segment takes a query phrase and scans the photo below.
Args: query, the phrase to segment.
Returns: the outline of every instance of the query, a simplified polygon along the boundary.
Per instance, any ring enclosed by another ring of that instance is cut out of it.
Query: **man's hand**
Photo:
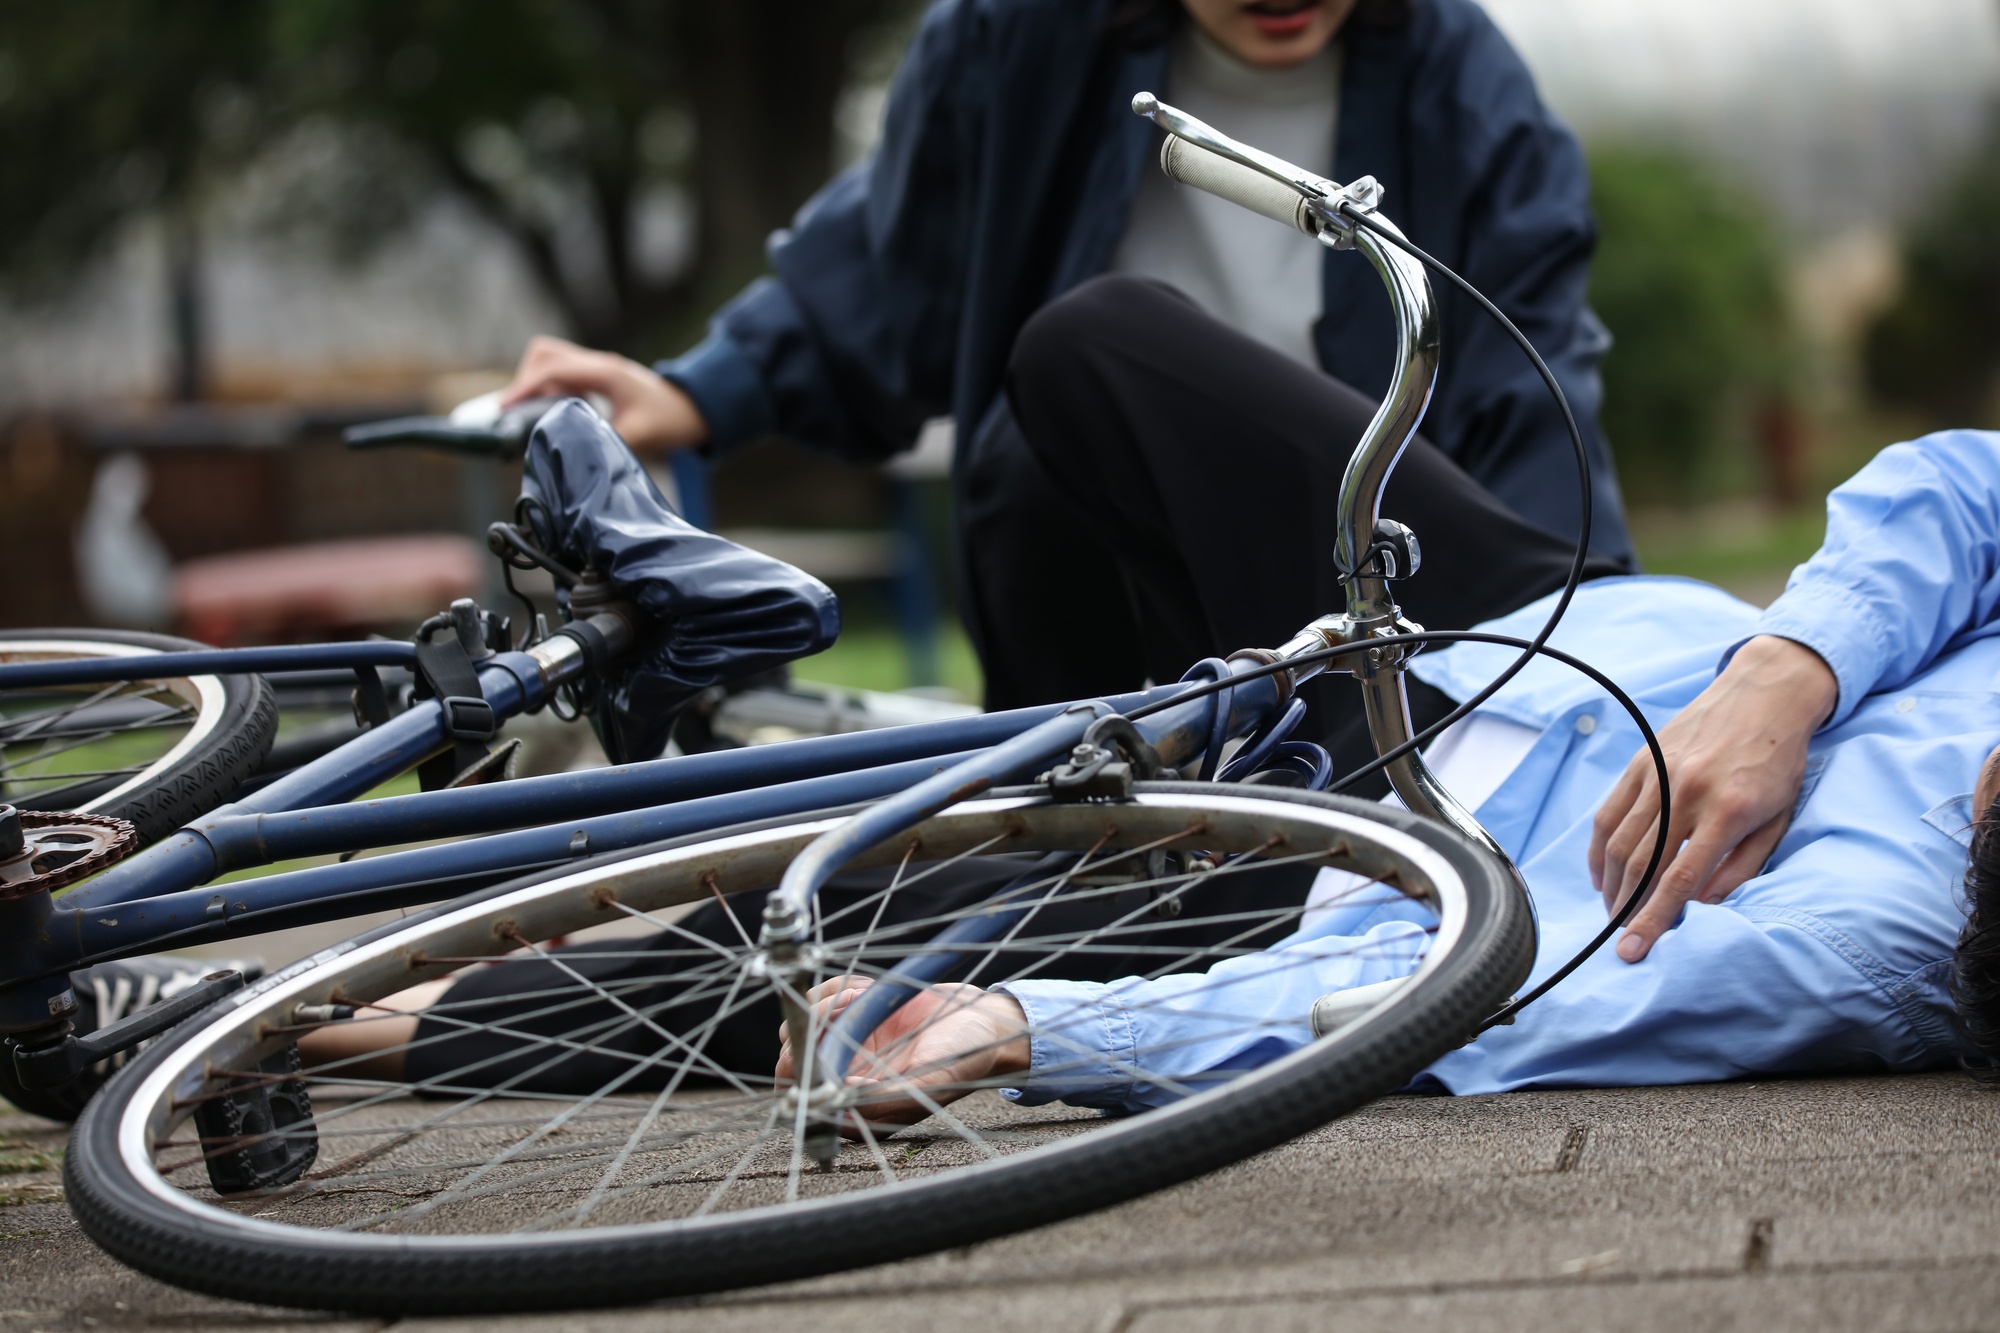
[[[871,1088],[855,1111],[873,1127],[913,1124],[931,1114],[930,1108],[907,1093],[914,1087],[939,1106],[971,1093],[979,1081],[1027,1070],[1030,1063],[1029,1023],[1019,1003],[1007,994],[964,984],[946,984],[927,988],[900,1007],[869,1036],[851,1064],[846,1082],[850,1087]],[[822,1030],[874,983],[865,977],[843,976],[820,983],[808,992]],[[785,1037],[774,1075],[783,1083],[794,1076],[789,1038]]]
[[[1666,855],[1649,900],[1632,919],[1616,950],[1627,963],[1641,961],[1689,900],[1717,903],[1757,872],[1785,832],[1802,781],[1809,738],[1831,713],[1838,696],[1837,678],[1819,655],[1792,640],[1760,635],[1744,645],[1717,679],[1659,733],[1674,794]],[[1659,792],[1651,754],[1642,748],[1634,757],[1595,816],[1588,866],[1609,914],[1635,890],[1657,835]]]
[[[501,396],[502,409],[536,397],[601,395],[612,403],[612,426],[636,452],[667,452],[698,444],[707,438],[708,426],[690,397],[645,366],[617,354],[590,350],[559,338],[539,335],[530,341],[513,380]]]

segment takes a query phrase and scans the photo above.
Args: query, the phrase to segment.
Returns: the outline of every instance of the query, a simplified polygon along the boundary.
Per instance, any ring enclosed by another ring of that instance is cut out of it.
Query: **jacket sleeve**
[[[1440,8],[1435,17],[1448,30],[1414,75],[1409,98],[1413,148],[1422,156],[1456,158],[1456,171],[1413,169],[1413,209],[1422,233],[1446,244],[1435,252],[1506,313],[1540,352],[1563,389],[1583,437],[1592,472],[1593,549],[1618,558],[1631,555],[1614,465],[1596,422],[1603,392],[1597,368],[1612,339],[1587,303],[1590,263],[1597,241],[1587,165],[1577,140],[1542,104],[1526,66],[1486,16],[1469,5]],[[1436,417],[1427,427],[1461,465],[1519,514],[1558,534],[1573,535],[1581,515],[1575,457],[1559,406],[1522,351],[1491,318],[1461,294],[1439,282],[1444,344]]]
[[[776,277],[758,279],[718,312],[703,343],[655,369],[691,396],[710,426],[709,456],[723,456],[769,433],[781,432],[799,443],[860,461],[882,459],[912,445],[924,420],[946,408],[955,352],[967,200],[975,187],[978,85],[984,71],[976,59],[978,14],[970,0],[944,0],[929,12],[892,85],[881,141],[871,158],[841,174],[803,207],[789,230],[774,234],[769,251]]]
[[[1786,590],[1760,617],[1754,632],[1788,637],[1815,650],[1835,672],[1840,696],[1827,727],[1843,722],[1869,693],[1895,686],[1924,669],[1961,634],[1989,625],[2000,603],[2000,434],[1952,430],[1890,447],[1829,495],[1826,537],[1819,551],[1791,574]]]

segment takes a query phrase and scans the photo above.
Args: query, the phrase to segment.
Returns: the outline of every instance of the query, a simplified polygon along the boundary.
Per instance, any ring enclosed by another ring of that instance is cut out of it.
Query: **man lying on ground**
[[[1670,857],[1657,890],[1620,938],[1523,1013],[1434,1063],[1418,1083],[1460,1094],[1535,1087],[1669,1084],[1777,1073],[1920,1070],[2000,1053],[2000,804],[2000,435],[1960,430],[1889,448],[1830,497],[1826,542],[1764,613],[1712,587],[1676,577],[1605,578],[1583,586],[1553,642],[1618,680],[1658,727],[1674,784]],[[921,1041],[888,1050],[878,1074],[947,1090],[1021,1075],[1019,1099],[1138,1111],[1177,1094],[1127,1074],[1142,1050],[1148,1072],[1185,1085],[1280,1057],[1312,1039],[1304,1019],[1322,993],[1406,976],[1423,954],[1420,912],[1398,903],[1341,906],[1354,877],[1323,869],[1301,929],[1263,954],[1223,960],[1203,973],[1115,981],[1033,980],[925,994],[897,1016],[903,1028],[936,1017]],[[1585,677],[1541,658],[1438,745],[1441,775],[1515,859],[1534,894],[1542,933],[1532,986],[1587,942],[1635,885],[1653,844],[1659,804],[1651,761],[1629,716]],[[1471,643],[1418,658],[1414,671],[1455,698],[1469,697],[1503,668],[1515,650]],[[1546,599],[1486,627],[1525,638],[1548,614]],[[869,982],[838,977],[814,997],[841,1009]],[[870,1120],[908,1123],[923,1109],[907,1100],[870,1106]]]
[[[1599,579],[1583,586],[1553,642],[1617,679],[1660,729],[1675,787],[1670,859],[1655,894],[1623,934],[1520,1016],[1432,1064],[1418,1084],[1462,1094],[1535,1087],[1697,1082],[1768,1073],[1921,1070],[2000,1051],[2000,898],[2000,839],[1992,835],[2000,777],[2000,434],[1951,431],[1888,449],[1830,497],[1827,541],[1766,612],[1693,580],[1641,576]],[[1145,952],[1072,954],[1066,972],[992,986],[938,985],[892,1015],[859,1063],[889,1091],[911,1082],[945,1102],[974,1087],[1018,1083],[1015,1098],[1135,1112],[1310,1042],[1308,1013],[1323,994],[1407,976],[1424,954],[1429,911],[1397,894],[1357,893],[1358,877],[1320,870],[1298,929],[1256,951],[1150,979]],[[1440,775],[1516,860],[1534,894],[1542,932],[1533,985],[1593,937],[1642,872],[1658,808],[1650,760],[1628,715],[1584,676],[1541,658],[1430,751]],[[556,1091],[601,1087],[644,1050],[590,1050],[554,1070],[528,1010],[540,959],[468,972],[401,1001],[417,1009],[446,988],[452,1012],[328,1028],[300,1043],[310,1060],[427,1085],[463,1085],[475,1067],[484,1086]],[[726,1069],[789,1074],[773,1003],[706,1026],[713,1057]],[[1418,658],[1414,670],[1446,696],[1468,698],[1512,660],[1513,649],[1467,644]],[[1256,870],[1188,916],[1219,923],[1259,894],[1295,913],[1305,887]],[[756,894],[741,894],[699,929],[716,940],[752,924]],[[914,1121],[928,1108],[905,1098],[871,1100],[862,1113],[882,1125]],[[1500,632],[1529,636],[1549,611],[1546,599],[1491,623]],[[832,1011],[866,988],[865,979],[833,978],[813,998]],[[644,952],[625,945],[603,967],[645,966]],[[999,887],[992,881],[948,890],[972,903]],[[662,1013],[678,1005],[626,993],[631,1006]],[[681,1031],[708,1019],[679,1004]],[[630,1023],[629,1042],[658,1042]]]

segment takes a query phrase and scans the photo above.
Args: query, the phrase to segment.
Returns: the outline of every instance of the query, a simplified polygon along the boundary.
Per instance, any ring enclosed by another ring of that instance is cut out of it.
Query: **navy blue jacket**
[[[704,343],[658,369],[691,395],[709,423],[714,456],[773,431],[860,462],[908,449],[925,418],[950,412],[963,450],[1001,400],[1004,371],[1017,330],[1038,306],[1105,269],[1124,230],[1141,171],[1154,169],[1159,131],[1128,109],[1133,93],[1163,86],[1167,47],[1129,48],[1102,32],[1106,0],[941,0],[930,9],[895,79],[877,152],[824,187],[769,247],[776,277],[759,279],[719,312]],[[1522,61],[1473,0],[1415,0],[1411,21],[1394,31],[1349,26],[1333,179],[1372,175],[1387,188],[1383,209],[1416,243],[1464,275],[1521,326],[1557,374],[1584,429],[1595,475],[1593,548],[1616,557],[1631,553],[1611,463],[1595,424],[1602,389],[1595,369],[1610,339],[1584,302],[1594,236],[1585,162],[1576,142],[1542,105]],[[1578,505],[1573,456],[1555,404],[1517,347],[1463,296],[1441,291],[1443,353],[1437,390],[1424,433],[1516,511],[1558,533],[1575,534]],[[1321,367],[1371,396],[1385,393],[1394,355],[1390,306],[1377,276],[1358,254],[1329,251],[1324,262],[1324,316],[1314,332]]]

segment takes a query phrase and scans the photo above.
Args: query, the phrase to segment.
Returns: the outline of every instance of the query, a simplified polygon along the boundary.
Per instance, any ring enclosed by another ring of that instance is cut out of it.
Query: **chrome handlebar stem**
[[[1353,245],[1374,267],[1388,289],[1397,326],[1396,356],[1389,389],[1349,459],[1340,485],[1336,559],[1341,570],[1358,572],[1348,581],[1349,617],[1359,622],[1393,621],[1397,610],[1386,581],[1358,571],[1374,538],[1382,493],[1390,474],[1419,427],[1434,389],[1441,346],[1433,292],[1421,262],[1369,230],[1354,228]],[[1386,219],[1377,218],[1378,224],[1401,235]]]
[[[1281,659],[1351,643],[1356,651],[1326,663],[1301,664],[1290,672],[1294,686],[1330,667],[1352,673],[1360,683],[1372,739],[1379,755],[1401,746],[1413,736],[1403,676],[1411,651],[1396,645],[1367,646],[1369,640],[1420,628],[1401,618],[1388,581],[1364,566],[1374,539],[1382,493],[1394,468],[1421,423],[1435,385],[1440,349],[1436,303],[1423,262],[1372,230],[1355,225],[1352,214],[1371,213],[1373,225],[1401,238],[1401,232],[1375,211],[1383,193],[1371,177],[1343,186],[1235,140],[1143,92],[1133,99],[1134,111],[1191,144],[1294,189],[1305,202],[1317,239],[1334,249],[1358,249],[1382,278],[1392,305],[1398,336],[1390,388],[1349,459],[1339,488],[1336,561],[1344,573],[1348,604],[1344,613],[1320,617],[1276,652]],[[1498,843],[1439,782],[1414,748],[1385,768],[1394,790],[1413,812],[1436,819],[1473,839],[1521,878]]]

